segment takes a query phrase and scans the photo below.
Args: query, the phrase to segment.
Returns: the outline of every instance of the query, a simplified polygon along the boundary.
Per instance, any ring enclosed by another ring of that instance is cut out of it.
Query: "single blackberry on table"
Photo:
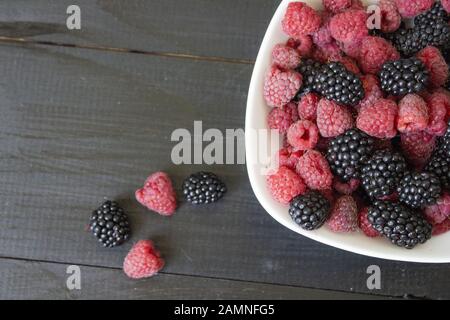
[[[303,83],[299,91],[296,96],[295,100],[300,100],[301,96],[302,96],[308,93],[313,92],[314,83],[314,79],[316,74],[322,66],[321,62],[311,59],[304,59],[296,70],[298,72],[302,75],[303,79]]]
[[[227,190],[226,186],[214,173],[206,172],[199,172],[191,175],[184,181],[182,187],[184,196],[187,201],[193,204],[207,204],[216,202],[223,197]]]
[[[375,201],[368,211],[368,219],[374,229],[387,238],[395,245],[408,249],[413,249],[416,245],[424,243],[431,238],[432,232],[432,227],[422,215],[422,214],[406,207],[399,203],[382,201]]]
[[[104,202],[101,206],[92,213],[89,226],[91,231],[98,240],[98,241],[102,243],[104,247],[113,247],[121,245],[129,238],[131,230],[129,224],[128,217],[122,208],[114,201],[108,201],[110,200]]]
[[[361,167],[361,179],[362,185],[367,194],[372,198],[380,198],[391,195],[396,190],[399,183],[406,171],[407,167],[405,159],[400,153],[394,152],[387,150],[379,150]]]
[[[359,178],[361,165],[370,157],[374,147],[374,139],[358,129],[350,129],[343,134],[331,140],[329,144],[326,157],[332,170],[342,181],[346,182],[353,178]]]
[[[342,105],[355,106],[365,97],[365,94],[362,82],[358,76],[347,70],[343,64],[339,62],[331,62],[321,67],[314,77],[314,90],[329,100],[335,101],[337,103]]]
[[[309,231],[318,229],[323,226],[326,220],[329,216],[331,207],[330,203],[320,192],[316,191],[309,191],[302,195],[296,197],[290,202],[290,206],[289,213],[294,222],[304,229]]]
[[[382,68],[379,74],[380,76],[382,90],[388,94],[396,96],[402,96],[411,93],[416,93],[425,89],[429,80],[429,73],[423,63],[418,59],[412,58],[410,59],[402,59],[385,63]]]
[[[410,207],[415,208],[422,208],[436,203],[441,193],[441,184],[439,178],[435,174],[427,172],[422,172],[420,173],[407,173],[400,182],[397,190],[399,195],[399,200]]]

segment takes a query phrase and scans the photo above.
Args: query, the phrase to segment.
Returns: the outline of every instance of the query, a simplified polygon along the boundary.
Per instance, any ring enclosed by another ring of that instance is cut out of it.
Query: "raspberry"
[[[450,13],[450,0],[441,0],[441,3],[444,9],[447,13]]]
[[[341,233],[346,233],[355,231],[357,229],[358,221],[358,214],[357,205],[353,197],[346,195],[338,198],[334,205],[331,215],[327,222],[327,225],[331,231]]]
[[[302,77],[299,73],[292,71],[283,71],[276,66],[272,66],[267,75],[265,80],[264,89],[264,97],[269,106],[276,107],[280,107],[287,104],[293,99],[300,88],[302,84]]]
[[[343,133],[347,130],[352,128],[354,124],[353,122],[353,118],[350,112],[347,107],[339,105],[332,101],[325,99],[321,99],[318,105],[317,110],[317,125],[319,129],[320,133],[323,137],[335,137]]]
[[[157,249],[154,246],[153,242],[149,240],[141,240],[134,245],[127,255],[124,261],[123,266],[124,271],[127,276],[133,279],[139,279],[151,277],[153,276],[163,268],[165,263]]]
[[[301,2],[291,2],[288,6],[287,10],[284,17],[282,21],[282,27],[284,32],[291,37],[296,38],[304,35],[308,35],[313,33],[319,29],[321,24],[321,18],[319,14],[312,8],[306,4]]]
[[[318,141],[319,137],[319,131],[316,125],[312,122],[308,120],[299,120],[291,126],[288,130],[287,135],[287,139],[290,145],[294,147],[297,150],[306,150],[313,149],[316,145]]]
[[[449,76],[449,72],[448,67],[446,61],[438,48],[432,46],[428,46],[417,54],[417,58],[421,60],[424,64],[429,72],[430,78],[430,84],[436,87],[440,87],[445,84]]]
[[[360,185],[360,180],[356,179],[351,179],[351,180],[347,182],[342,182],[338,180],[340,179],[335,179],[333,183],[333,188],[339,193],[345,195],[350,195],[358,189]]]
[[[381,13],[381,31],[385,33],[391,33],[395,31],[400,27],[402,19],[397,7],[393,0],[382,0],[379,2],[379,6]]]
[[[297,108],[295,103],[289,103],[281,108],[276,107],[272,109],[267,118],[268,122],[269,128],[273,130],[279,130],[280,134],[285,134],[290,126],[298,120],[298,115]]]
[[[427,128],[426,129],[427,132],[433,135],[439,136],[443,136],[447,129],[447,113],[450,108],[450,95],[445,94],[445,92],[438,90],[427,97],[426,100],[428,107],[430,120]]]
[[[409,18],[413,18],[413,17],[431,9],[434,3],[434,0],[394,0],[397,6],[398,10],[402,17]]]
[[[395,60],[399,59],[400,55],[396,49],[386,40],[380,37],[376,37],[368,36],[362,41],[359,62],[362,68],[363,72],[367,73],[376,74],[380,71],[384,63]]]
[[[381,236],[380,235],[377,230],[374,229],[368,219],[368,207],[363,207],[358,214],[358,225],[365,235],[372,238],[377,237]]]
[[[309,35],[303,35],[296,38],[297,39],[290,38],[287,43],[286,45],[297,50],[301,57],[309,57],[311,53],[313,45],[313,41]]]
[[[359,103],[358,108],[363,108],[369,106],[373,104],[379,99],[383,97],[383,95],[379,81],[377,77],[373,75],[369,74],[367,75],[361,77],[361,78],[363,85],[365,96],[363,100]]]
[[[149,176],[146,180],[143,187],[135,192],[135,196],[138,202],[145,206],[150,210],[154,211],[164,216],[169,216],[173,215],[177,207],[176,195],[169,177],[165,172],[156,172]]]
[[[300,159],[297,165],[296,169],[305,182],[307,186],[311,189],[316,190],[323,190],[330,189],[332,185],[333,176],[331,170],[327,161],[323,155],[319,152],[314,150],[310,150],[303,155]]]
[[[338,41],[345,43],[354,42],[359,40],[363,38],[368,35],[368,29],[366,25],[367,15],[363,10],[349,10],[342,13],[337,14],[331,19],[330,24],[330,30],[333,37]]]
[[[446,220],[450,218],[450,193],[445,193],[438,199],[437,203],[426,208],[425,208],[424,212],[427,219],[431,224],[435,225],[443,223]]]
[[[409,94],[400,100],[399,104],[399,108],[397,122],[397,127],[398,131],[403,133],[408,132],[413,132],[425,130],[427,128],[429,119],[428,108],[426,103],[419,95],[413,94]]]
[[[323,4],[326,10],[327,10],[333,13],[338,13],[348,8],[352,5],[352,0],[323,0]]]
[[[361,0],[352,0],[352,4],[349,9],[359,10],[363,10],[365,9],[364,5]]]
[[[267,185],[270,192],[273,198],[277,201],[283,204],[288,204],[295,197],[302,194],[306,191],[306,186],[301,177],[296,173],[290,169],[284,166],[281,166],[276,173],[268,176],[267,179]]]
[[[394,192],[390,194],[385,196],[379,197],[379,200],[386,201],[394,202],[398,202],[399,200],[399,194],[396,192]]]
[[[292,151],[287,148],[283,148],[279,150],[279,151],[276,155],[278,158],[278,163],[279,167],[284,166],[290,168],[288,169],[296,170],[296,166],[300,158],[304,153],[304,151]]]
[[[357,64],[351,57],[346,56],[342,56],[331,60],[332,61],[341,62],[348,71],[357,75],[361,74],[361,70],[359,68]]]
[[[294,69],[300,64],[301,60],[300,54],[294,49],[282,44],[277,44],[274,48],[272,52],[272,62],[281,68],[288,69]]]
[[[436,143],[436,137],[424,131],[418,131],[420,132],[407,133],[403,133],[399,136],[401,137],[400,143],[403,153],[407,160],[417,168],[421,168],[427,163],[431,156],[434,150]]]
[[[357,120],[357,127],[369,135],[375,137],[382,139],[395,137],[397,133],[395,123],[398,112],[398,108],[396,103],[390,100],[384,99],[380,99],[371,105],[360,109]]]
[[[355,41],[347,43],[338,42],[338,44],[341,50],[348,56],[355,59],[359,59],[361,49],[362,39],[360,39]]]
[[[313,43],[320,46],[321,45],[328,44],[334,41],[334,39],[332,38],[329,26],[329,22],[331,18],[331,14],[323,10],[322,15],[322,25],[312,36]]]
[[[433,226],[433,230],[432,235],[435,236],[443,234],[449,231],[450,231],[450,219],[448,219],[443,222],[443,223]]]
[[[298,105],[298,114],[300,118],[306,120],[315,121],[317,116],[317,106],[320,100],[320,98],[317,94],[313,93],[308,93],[302,97]]]
[[[339,47],[336,42],[332,42],[330,43],[316,46],[312,54],[313,59],[324,62],[331,61],[329,60],[335,61],[341,58],[342,57],[342,53]]]

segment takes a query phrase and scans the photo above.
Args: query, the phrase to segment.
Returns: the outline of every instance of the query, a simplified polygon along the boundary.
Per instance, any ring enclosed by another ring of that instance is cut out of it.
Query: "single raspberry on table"
[[[288,69],[295,69],[301,62],[301,57],[297,50],[283,44],[279,44],[274,47],[272,54],[272,62],[281,68]]]
[[[352,196],[345,195],[337,199],[334,205],[331,215],[326,223],[330,230],[334,232],[345,233],[352,232],[356,230],[358,225],[358,212],[357,205],[355,201]]]
[[[139,279],[151,277],[153,276],[163,268],[165,263],[161,257],[159,252],[154,246],[153,242],[149,240],[141,240],[135,244],[127,255],[124,261],[123,266],[124,271],[127,276],[133,279]]]
[[[341,106],[334,102],[326,99],[321,99],[318,105],[317,110],[317,125],[319,129],[320,133],[323,137],[335,137],[343,133],[347,130],[353,128],[354,124],[352,115],[348,108],[344,106]]]
[[[433,205],[429,206],[425,209],[424,213],[428,221],[434,225],[439,224],[444,222],[445,220],[450,218],[450,193],[446,192],[438,199],[438,201]]]
[[[323,4],[325,9],[330,12],[334,13],[338,13],[352,6],[352,0],[323,0]]]
[[[300,37],[304,35],[309,35],[315,32],[320,28],[321,24],[321,17],[319,13],[312,8],[306,4],[302,2],[291,2],[288,6],[287,10],[284,17],[282,21],[282,27],[284,32],[291,37],[296,38]]]
[[[149,209],[158,213],[164,216],[169,216],[173,215],[177,207],[176,195],[169,176],[163,172],[156,172],[149,176],[146,180],[143,187],[137,190],[135,194],[137,201]]]
[[[400,27],[402,20],[401,16],[395,3],[394,0],[380,0],[379,5],[381,16],[381,31],[385,33],[391,33],[395,31]]]
[[[434,3],[434,0],[394,0],[397,6],[398,10],[402,17],[408,18],[412,18],[431,9]]]
[[[333,37],[338,41],[345,43],[352,43],[362,39],[368,35],[368,29],[366,23],[368,17],[365,11],[361,10],[349,10],[342,13],[337,14],[331,19],[330,24],[330,30]]]
[[[320,100],[320,98],[317,94],[313,93],[308,93],[301,98],[298,104],[298,114],[300,118],[306,120],[315,121],[317,116],[317,107]]]
[[[365,96],[363,100],[358,104],[357,108],[364,108],[364,107],[372,105],[374,103],[379,99],[383,97],[383,94],[379,80],[376,76],[369,74],[361,77],[361,81],[362,81],[365,94]]]
[[[285,105],[291,101],[295,96],[299,90],[302,84],[302,75],[294,71],[289,70],[285,72],[276,66],[272,66],[267,74],[265,79],[264,90],[264,97],[268,105],[272,107],[281,107]]]
[[[443,86],[446,82],[449,76],[449,72],[447,64],[445,59],[438,48],[432,46],[428,46],[417,53],[417,58],[421,60],[424,64],[430,75],[430,81],[431,85],[435,87],[439,87]]]
[[[358,216],[358,225],[365,235],[372,238],[379,237],[380,235],[377,230],[374,229],[368,219],[368,207],[364,207],[359,211]]]
[[[390,100],[384,99],[378,99],[375,103],[360,109],[357,120],[357,127],[364,132],[371,136],[383,139],[390,139],[396,136],[397,132],[396,127],[396,120],[398,112],[398,107],[396,103]]]
[[[316,145],[318,141],[319,137],[319,131],[316,125],[312,122],[308,120],[299,120],[290,127],[287,132],[287,139],[290,145],[294,147],[297,150],[306,150],[313,149]]]
[[[289,168],[290,169],[295,171],[296,169],[297,164],[301,156],[303,156],[304,152],[299,150],[295,151],[291,150],[288,148],[281,148],[275,156],[277,157],[278,165],[279,167],[284,166]]]
[[[346,182],[342,182],[338,179],[334,179],[333,186],[334,189],[339,193],[345,195],[350,195],[358,189],[361,183],[361,181],[357,179],[351,179],[350,181]]]
[[[433,135],[439,136],[443,136],[447,129],[448,124],[447,123],[448,117],[447,113],[450,109],[450,95],[445,93],[443,90],[438,90],[427,96],[426,100],[428,107],[430,120],[427,128],[426,129],[427,132]]]
[[[332,184],[333,176],[331,172],[330,166],[325,158],[320,152],[313,150],[309,150],[301,157],[297,165],[296,170],[298,174],[302,177],[308,187],[313,190],[326,190],[331,188]]]
[[[397,121],[397,127],[398,131],[403,133],[410,132],[415,132],[424,130],[427,128],[429,120],[428,108],[426,103],[419,95],[413,94],[409,94],[400,100],[399,105],[398,104],[399,109]]]
[[[417,131],[419,132],[405,133],[400,134],[400,145],[404,156],[411,164],[417,168],[421,168],[427,163],[431,156],[435,148],[436,142],[436,137],[424,131]]]
[[[280,134],[286,134],[290,126],[298,120],[298,114],[297,107],[295,103],[290,103],[280,108],[274,107],[269,114],[267,119],[268,123],[270,129],[275,130],[279,130]]]
[[[313,46],[313,42],[311,36],[307,35],[303,35],[296,38],[297,39],[291,38],[287,41],[286,45],[292,48],[297,50],[301,57],[309,57],[311,53]]]
[[[368,36],[363,39],[361,44],[361,48],[359,62],[361,66],[364,73],[378,74],[382,67],[386,62],[396,60],[400,58],[400,54],[394,46],[386,40],[380,37]]]
[[[306,191],[306,186],[301,177],[297,173],[285,166],[278,167],[277,173],[272,174],[267,177],[267,185],[270,192],[273,198],[277,201],[283,204],[288,204],[295,197],[302,194]]]

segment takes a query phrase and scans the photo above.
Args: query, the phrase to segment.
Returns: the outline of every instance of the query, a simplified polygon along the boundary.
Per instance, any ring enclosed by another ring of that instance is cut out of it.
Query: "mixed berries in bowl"
[[[450,1],[416,0],[382,0],[378,1],[338,0],[292,1],[282,1],[267,31],[256,62],[249,91],[246,120],[246,131],[266,129],[278,130],[281,150],[272,150],[272,166],[268,174],[263,174],[266,165],[259,161],[257,147],[247,134],[247,167],[254,192],[265,209],[278,221],[290,229],[315,240],[349,251],[387,259],[422,262],[450,262],[450,197],[450,95],[449,86],[450,38]]]

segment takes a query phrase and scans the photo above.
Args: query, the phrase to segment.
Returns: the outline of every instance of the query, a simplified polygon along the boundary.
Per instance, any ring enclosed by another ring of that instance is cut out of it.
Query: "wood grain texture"
[[[119,268],[126,253],[134,241],[145,238],[154,239],[167,261],[164,273],[229,279],[396,296],[410,295],[429,298],[450,298],[449,265],[426,265],[384,261],[352,254],[317,243],[285,229],[264,212],[253,195],[244,166],[175,166],[170,163],[170,154],[174,143],[170,142],[171,132],[177,128],[192,128],[193,120],[203,120],[203,128],[243,128],[246,94],[252,66],[196,61],[188,61],[131,54],[106,53],[97,51],[39,46],[0,46],[0,110],[3,120],[0,129],[0,192],[2,203],[0,210],[0,256]],[[178,188],[187,174],[206,168],[219,174],[229,186],[229,192],[220,204],[196,208],[183,203],[175,216],[164,218],[147,211],[135,202],[133,194],[150,172],[164,170],[171,174]],[[132,240],[122,247],[110,250],[102,249],[85,229],[91,212],[105,197],[118,199],[129,214],[134,232]],[[374,263],[382,268],[382,290],[368,291],[366,268]]]

